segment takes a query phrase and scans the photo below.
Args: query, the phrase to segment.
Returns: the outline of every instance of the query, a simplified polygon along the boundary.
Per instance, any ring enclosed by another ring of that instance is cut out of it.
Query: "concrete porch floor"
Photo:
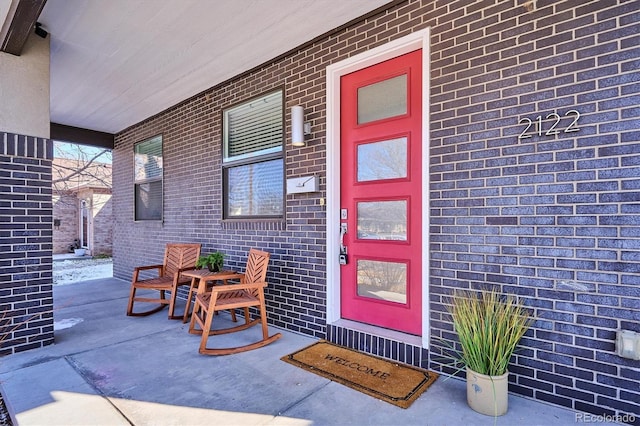
[[[145,317],[126,317],[125,312],[130,283],[113,278],[107,278],[54,287],[55,345],[3,357],[0,367],[0,381],[7,402],[20,425],[366,425],[567,425],[581,422],[584,414],[534,401],[510,394],[508,413],[496,419],[476,413],[467,406],[464,381],[442,376],[408,409],[399,408],[283,362],[280,357],[315,342],[313,338],[270,327],[271,332],[282,332],[283,338],[270,345],[253,351],[222,357],[198,355],[199,336],[187,334],[188,325],[167,319],[167,310]],[[244,338],[257,340],[260,330],[254,326],[252,331],[216,337],[222,345],[239,345]],[[223,313],[216,321],[230,321]]]

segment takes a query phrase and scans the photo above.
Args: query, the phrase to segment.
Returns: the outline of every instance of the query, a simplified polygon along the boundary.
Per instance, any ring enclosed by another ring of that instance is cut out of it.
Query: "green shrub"
[[[201,256],[196,263],[196,268],[207,267],[211,271],[221,271],[223,266],[224,258],[225,255],[221,252],[216,251],[205,256]]]

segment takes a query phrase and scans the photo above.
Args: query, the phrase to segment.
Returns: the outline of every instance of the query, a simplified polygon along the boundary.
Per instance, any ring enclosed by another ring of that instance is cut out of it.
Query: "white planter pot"
[[[74,249],[74,252],[75,256],[84,256],[86,252],[86,249],[82,248],[78,248],[80,249]]]
[[[466,369],[467,379],[467,397],[468,405],[475,411],[490,416],[500,416],[506,414],[508,407],[508,372],[500,376],[489,376],[477,373],[468,368]]]

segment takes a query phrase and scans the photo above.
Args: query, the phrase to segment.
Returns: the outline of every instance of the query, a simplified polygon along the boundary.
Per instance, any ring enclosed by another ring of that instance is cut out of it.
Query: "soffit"
[[[387,0],[66,0],[48,0],[39,19],[51,36],[51,122],[109,133],[116,133],[192,96],[259,65],[327,32],[386,4]]]

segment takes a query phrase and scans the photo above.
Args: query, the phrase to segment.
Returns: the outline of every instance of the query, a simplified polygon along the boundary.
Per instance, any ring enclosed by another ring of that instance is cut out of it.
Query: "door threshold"
[[[340,319],[327,325],[361,332],[380,337],[419,347],[422,347],[422,338],[419,336],[409,334],[372,325],[349,320],[344,319]]]

